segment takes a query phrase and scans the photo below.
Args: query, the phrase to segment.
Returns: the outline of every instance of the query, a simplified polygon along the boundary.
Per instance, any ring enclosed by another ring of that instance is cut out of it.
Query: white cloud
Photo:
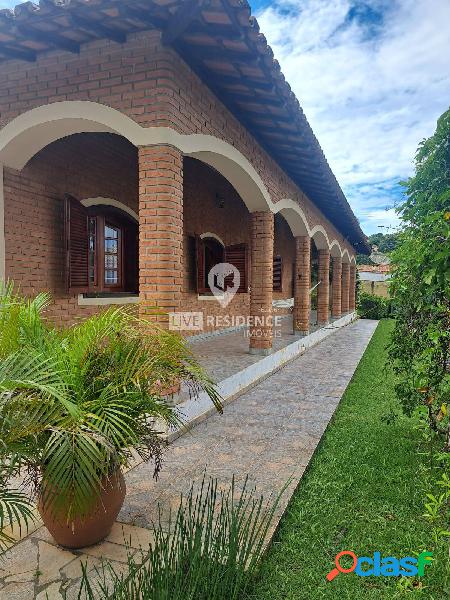
[[[433,133],[438,116],[450,106],[450,70],[448,64],[450,53],[450,38],[446,24],[450,22],[450,2],[445,0],[328,0],[277,0],[257,14],[261,28],[271,45],[287,79],[296,93],[331,166],[349,199],[366,232],[375,232],[379,225],[398,224],[394,210],[383,210],[398,200],[397,181],[412,174],[414,155],[419,142]],[[356,12],[382,16],[378,19],[349,19],[349,11]]]
[[[269,6],[257,12],[259,22],[306,114],[333,170],[367,234],[377,231],[379,225],[398,225],[398,220],[392,207],[399,198],[398,180],[407,178],[412,173],[414,153],[419,142],[433,133],[438,116],[450,106],[450,37],[447,26],[450,21],[450,0],[273,0]],[[352,12],[383,16],[380,20],[348,19]],[[16,5],[16,0],[0,0],[0,7],[10,7]]]

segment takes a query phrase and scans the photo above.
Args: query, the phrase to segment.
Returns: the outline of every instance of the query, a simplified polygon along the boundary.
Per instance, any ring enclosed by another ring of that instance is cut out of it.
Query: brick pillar
[[[273,272],[274,217],[273,213],[260,211],[251,214],[251,283],[250,306],[250,315],[254,322],[250,330],[250,354],[269,354],[272,347],[273,328],[270,317],[272,316]]]
[[[355,310],[356,304],[356,265],[351,263],[350,267],[349,280],[349,311],[352,312]]]
[[[299,333],[303,335],[308,335],[310,324],[310,299],[311,277],[311,260],[310,256],[311,248],[311,240],[309,236],[299,236],[295,238],[296,244],[295,276],[294,285],[294,297],[293,320],[294,333]]]
[[[179,310],[183,275],[183,163],[180,151],[170,146],[139,147],[139,278],[140,316],[145,318],[159,311],[166,313]],[[164,326],[168,326],[168,315],[164,314],[156,317]]]
[[[325,325],[329,320],[329,302],[330,298],[329,279],[330,257],[330,253],[328,249],[320,249],[318,259],[318,279],[320,283],[318,287],[317,306],[317,320],[319,325]]]
[[[342,275],[342,257],[333,257],[332,291],[332,317],[337,318],[341,317],[341,305],[342,295],[341,291]]]
[[[350,273],[350,265],[347,263],[342,263],[342,291],[341,312],[346,314],[349,310],[349,295]]]

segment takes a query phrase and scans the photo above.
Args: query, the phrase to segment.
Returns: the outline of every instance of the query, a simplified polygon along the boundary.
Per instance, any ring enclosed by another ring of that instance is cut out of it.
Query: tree
[[[389,253],[395,250],[398,245],[399,241],[399,234],[397,233],[383,234],[385,233],[376,233],[368,236],[368,240],[371,245],[375,245],[381,253]]]
[[[399,236],[400,244],[392,256],[394,268],[390,290],[396,306],[397,318],[390,352],[399,380],[397,392],[406,412],[411,413],[418,404],[425,406],[431,428],[445,439],[444,446],[450,452],[450,426],[447,409],[450,393],[450,109],[439,118],[435,134],[420,144],[415,159],[415,175],[405,182],[406,199],[399,209],[402,226]]]

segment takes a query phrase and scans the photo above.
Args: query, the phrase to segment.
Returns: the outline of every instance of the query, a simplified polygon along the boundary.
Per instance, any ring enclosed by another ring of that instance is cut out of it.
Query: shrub
[[[363,292],[360,292],[358,298],[358,313],[361,318],[380,320],[384,318],[389,318],[392,314],[392,307],[390,299],[381,297]]]
[[[450,157],[449,147],[450,133],[450,109],[439,118],[435,134],[421,143],[416,155],[415,175],[405,182],[406,199],[399,209],[402,226],[399,245],[392,256],[394,268],[390,289],[396,308],[396,323],[390,353],[390,357],[399,380],[396,391],[405,411],[409,414],[418,406],[424,406],[428,414],[430,427],[442,437],[444,448],[450,452],[450,421],[448,417],[448,407],[450,396]]]
[[[109,309],[60,332],[45,322],[41,313],[51,299],[44,294],[30,301],[15,294],[12,285],[0,287],[0,465],[9,465],[14,457],[16,472],[21,468],[31,476],[43,501],[70,519],[88,514],[99,496],[103,482],[131,459],[133,450],[144,460],[155,459],[155,475],[161,467],[161,456],[165,443],[158,424],[177,425],[180,421],[177,410],[163,392],[175,381],[185,383],[194,395],[202,389],[208,394],[217,409],[221,410],[220,398],[214,384],[204,370],[199,366],[184,340],[175,333],[158,328],[154,323],[138,321],[125,307]],[[0,497],[0,527],[5,527],[6,499],[20,505],[20,499],[11,492]],[[7,488],[6,476],[1,476],[0,483]]]
[[[88,575],[84,572],[79,596],[91,600],[173,600],[237,600],[243,597],[255,575],[261,559],[278,500],[270,505],[248,488],[247,479],[239,493],[233,477],[231,485],[227,490],[219,490],[217,480],[204,481],[196,495],[192,488],[187,498],[183,499],[173,521],[168,524],[160,521],[154,528],[155,541],[142,562],[142,558],[129,557],[129,573],[125,575],[115,573],[114,568],[106,563],[98,573],[101,582],[94,584],[90,583]]]

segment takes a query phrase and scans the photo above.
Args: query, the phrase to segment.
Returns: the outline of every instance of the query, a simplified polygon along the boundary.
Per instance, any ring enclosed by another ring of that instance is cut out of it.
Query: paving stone
[[[162,473],[157,482],[153,478],[153,464],[141,463],[126,474],[128,493],[117,523],[106,541],[82,550],[66,562],[67,554],[57,548],[45,528],[41,528],[29,538],[10,550],[11,555],[5,566],[0,562],[0,580],[6,576],[15,577],[19,583],[7,585],[0,592],[0,600],[30,600],[35,597],[33,585],[38,565],[38,545],[45,548],[47,558],[45,580],[49,582],[58,570],[67,587],[67,600],[78,599],[80,569],[82,560],[87,561],[91,583],[97,586],[104,576],[101,569],[102,559],[111,560],[117,572],[125,572],[128,553],[140,556],[138,548],[148,546],[153,536],[147,529],[157,522],[160,514],[163,526],[167,527],[171,512],[175,514],[179,506],[180,494],[187,495],[193,484],[196,491],[205,475],[217,477],[219,489],[228,489],[234,475],[236,481],[235,496],[239,495],[248,473],[247,489],[255,487],[257,495],[263,494],[266,501],[275,499],[283,487],[289,482],[276,510],[267,541],[273,533],[340,400],[375,329],[377,322],[364,320],[342,328],[225,407],[225,415],[214,415],[168,446]],[[201,360],[215,374],[241,369],[259,359],[246,353],[247,341],[234,334],[193,343],[192,350],[203,352]],[[124,536],[130,540],[128,549],[124,543]],[[111,577],[106,572],[106,583],[111,583]],[[230,361],[226,351],[231,352]]]
[[[36,579],[38,568],[38,549],[37,545],[30,537],[8,550],[0,562],[0,578],[4,578],[6,583],[13,582],[31,582]]]
[[[83,555],[76,558],[69,563],[61,569],[61,575],[65,578],[72,580],[77,580],[82,576],[83,568],[88,572],[92,570],[92,569],[101,565],[101,559],[91,556],[87,555]]]
[[[114,577],[110,571],[113,569],[115,576],[119,577],[127,572],[128,568],[126,563],[112,561],[101,563],[89,572],[89,584],[93,589],[94,593],[104,588],[112,592]],[[80,584],[81,580],[77,580],[69,585],[66,590],[65,600],[79,600]],[[84,598],[83,594],[80,598]]]
[[[195,478],[197,483],[205,465],[207,475],[218,477],[220,487],[228,486],[234,473],[241,478],[249,473],[258,490],[268,493],[281,489],[292,474],[300,478],[325,430],[376,326],[374,321],[359,321],[338,331],[225,407],[225,416],[215,415],[197,426],[190,434],[176,440],[167,450],[167,472],[162,474],[165,485],[169,483],[160,499],[165,506],[165,512],[176,510],[180,493],[187,494]],[[119,520],[147,525],[157,517],[153,498],[136,496],[126,500]],[[215,349],[211,357],[203,356],[204,365],[208,359],[211,369],[219,356],[223,360],[224,351],[219,353],[220,343],[225,342],[231,348],[233,340],[227,336],[201,341],[200,347]],[[192,446],[195,456],[201,456],[196,470],[180,474],[179,467]],[[149,468],[142,464],[133,471],[133,478],[145,477]],[[126,510],[129,502],[133,503],[132,510]],[[195,342],[192,346],[195,353],[198,347]],[[328,369],[323,369],[324,360]]]
[[[150,531],[148,529],[136,527],[131,527],[130,525],[119,523],[115,523],[110,534],[106,539],[106,541],[131,547],[131,548],[147,550],[150,544],[154,544],[155,538],[154,534]]]
[[[0,590],[0,600],[31,600],[34,596],[34,583],[12,583]]]
[[[36,600],[64,600],[63,596],[60,592],[61,582],[57,582],[53,583],[36,595]]]
[[[132,556],[135,552],[133,548],[128,548],[123,545],[104,541],[86,548],[80,549],[80,553],[102,559],[126,563],[128,560],[128,556]]]
[[[39,585],[45,585],[60,578],[59,570],[76,558],[76,554],[41,540],[38,543],[39,556],[38,561],[39,581]]]

